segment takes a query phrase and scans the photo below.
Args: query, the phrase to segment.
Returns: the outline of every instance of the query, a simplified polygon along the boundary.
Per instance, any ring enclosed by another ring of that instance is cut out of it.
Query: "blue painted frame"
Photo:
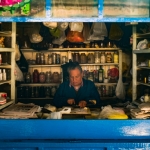
[[[17,139],[26,140],[24,139],[33,140],[69,140],[88,140],[92,139],[97,140],[133,140],[137,139],[137,140],[141,139],[150,140],[150,120],[51,120],[37,119],[9,120],[10,119],[3,120],[3,118],[0,122],[0,141],[9,139],[10,140],[19,140]]]
[[[91,150],[89,149],[96,150],[125,150],[139,148],[139,149],[148,150],[150,149],[150,120],[43,120],[38,119],[34,120],[35,119],[23,120],[3,120],[3,118],[0,122],[0,150],[9,150],[35,150],[40,149],[38,150],[64,149],[71,150],[82,149],[80,148]]]
[[[145,148],[150,149],[150,120],[46,120],[38,119],[18,120],[0,119],[0,150],[9,149],[13,148],[13,150],[24,149],[28,148],[32,149],[32,148],[44,150],[44,147],[52,148],[63,149],[77,149],[81,148],[94,149],[99,149],[101,148],[109,150],[117,150],[119,147],[124,148]],[[50,13],[51,9],[50,4],[50,0],[46,0],[46,18],[21,17],[0,17],[0,22],[42,22],[51,21],[62,22],[66,21],[69,22],[81,21],[88,22],[150,22],[150,18],[109,18],[103,17],[103,0],[99,0],[99,17],[95,18],[78,18],[51,18]]]
[[[46,0],[46,17],[42,18],[28,17],[0,17],[0,22],[65,22],[63,21],[68,22],[81,22],[79,21],[86,22],[150,22],[150,18],[113,18],[103,17],[103,4],[104,0],[98,0],[99,4],[98,3],[98,8],[99,12],[98,10],[99,15],[98,17],[88,18],[52,18],[51,15],[51,0]]]

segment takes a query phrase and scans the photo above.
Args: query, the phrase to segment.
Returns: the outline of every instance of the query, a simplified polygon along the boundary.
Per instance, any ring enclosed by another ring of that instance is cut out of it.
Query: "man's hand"
[[[87,102],[83,100],[84,101],[80,101],[79,104],[80,108],[82,108],[86,106],[87,104]]]
[[[75,100],[73,99],[69,99],[68,98],[67,103],[71,105],[75,104]]]

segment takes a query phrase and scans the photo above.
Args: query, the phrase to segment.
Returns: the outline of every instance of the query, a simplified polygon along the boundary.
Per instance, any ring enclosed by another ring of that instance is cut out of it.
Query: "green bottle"
[[[104,76],[103,73],[104,75],[104,71],[101,65],[100,68],[98,71],[98,75],[99,83],[103,83]]]

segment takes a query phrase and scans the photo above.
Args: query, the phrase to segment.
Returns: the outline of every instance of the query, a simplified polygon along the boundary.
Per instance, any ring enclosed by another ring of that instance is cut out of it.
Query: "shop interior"
[[[33,118],[56,119],[60,118],[79,119],[131,119],[136,118],[140,119],[149,117],[149,112],[140,113],[144,111],[139,107],[147,107],[148,102],[150,101],[149,90],[149,40],[149,23],[140,23],[133,25],[126,23],[117,23],[75,22],[39,22],[17,23],[14,25],[11,23],[1,22],[1,39],[0,46],[6,49],[0,53],[1,55],[1,92],[1,118],[11,118],[9,111],[14,107],[31,107],[36,106],[37,112],[33,116]],[[53,98],[60,84],[68,79],[68,74],[66,74],[66,69],[68,62],[77,62],[81,65],[83,72],[83,78],[94,82],[101,99],[101,104],[96,108],[74,108],[66,106],[60,109],[56,108],[53,102]],[[61,117],[50,116],[61,112]],[[13,45],[15,48],[15,54],[11,49]],[[15,39],[16,44],[12,43]]]

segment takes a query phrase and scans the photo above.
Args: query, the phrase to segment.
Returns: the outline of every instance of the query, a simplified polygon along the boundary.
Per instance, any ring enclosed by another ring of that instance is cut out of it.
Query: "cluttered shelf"
[[[79,52],[84,51],[113,51],[120,50],[120,48],[53,48],[46,50],[42,50],[42,52],[52,52],[59,51],[57,52],[62,51],[67,51],[65,52],[70,51],[81,51]],[[21,49],[22,52],[38,52],[36,50],[32,49]]]
[[[119,65],[119,63],[97,63],[99,64],[93,63],[95,64],[91,63],[93,64],[85,63],[87,64],[79,64],[82,66],[94,66],[92,65],[97,66],[105,66],[103,65],[107,66],[110,66]],[[59,67],[64,64],[57,64],[43,65],[38,65],[34,64],[36,65],[29,65],[29,68],[33,68],[44,67]]]

